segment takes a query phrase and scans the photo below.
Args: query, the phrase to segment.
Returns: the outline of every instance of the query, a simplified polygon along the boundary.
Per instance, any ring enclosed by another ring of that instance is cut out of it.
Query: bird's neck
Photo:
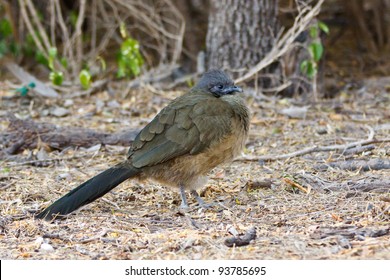
[[[236,115],[238,116],[241,121],[245,131],[249,131],[250,117],[250,113],[249,109],[245,103],[244,99],[240,96],[236,94],[232,94],[234,95],[227,95],[220,97],[220,99],[230,104],[231,107]]]

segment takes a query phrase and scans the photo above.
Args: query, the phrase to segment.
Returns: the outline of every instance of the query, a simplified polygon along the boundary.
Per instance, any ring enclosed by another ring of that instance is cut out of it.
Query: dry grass
[[[210,210],[197,209],[194,203],[192,211],[184,215],[177,212],[180,200],[177,192],[151,182],[127,181],[104,197],[65,219],[51,223],[33,219],[31,213],[47,205],[80,183],[123,158],[126,149],[119,147],[106,147],[97,151],[79,150],[53,151],[48,153],[49,158],[59,158],[47,167],[37,167],[9,162],[2,163],[3,169],[0,179],[0,258],[5,259],[390,259],[390,236],[386,231],[389,227],[390,213],[389,190],[384,193],[371,193],[342,189],[336,192],[328,192],[313,184],[308,194],[289,186],[283,178],[288,175],[290,179],[304,172],[332,182],[341,182],[366,177],[389,178],[390,170],[383,170],[363,172],[330,169],[319,173],[313,169],[316,163],[329,161],[331,153],[317,153],[285,160],[264,163],[237,161],[226,167],[217,168],[210,175],[210,179],[202,194],[207,201],[215,201],[222,204]],[[374,128],[378,125],[388,123],[390,102],[387,92],[368,89],[357,99],[354,92],[346,93],[341,101],[342,110],[335,111],[332,104],[323,103],[310,108],[305,119],[293,120],[277,113],[281,109],[290,105],[283,101],[263,101],[251,104],[253,115],[251,133],[246,152],[250,156],[287,153],[313,145],[327,145],[359,140],[367,137],[367,126]],[[75,100],[71,115],[63,118],[40,117],[39,121],[49,121],[64,125],[77,125],[109,131],[115,131],[130,127],[141,127],[172,98],[181,93],[170,92],[163,96],[140,91],[118,100],[120,108],[106,106],[100,111],[95,108],[97,99],[107,103],[114,98],[104,93],[99,93],[88,99]],[[257,227],[257,239],[247,247],[229,248],[224,245],[224,239],[230,236],[229,230],[232,226],[240,233],[253,226]],[[352,156],[360,159],[377,158],[388,158],[390,153],[390,143],[378,144],[372,152]],[[22,113],[27,109],[31,114],[53,105],[46,101],[29,108],[16,104],[2,109]],[[250,182],[272,180],[272,187],[256,189],[246,187]],[[389,137],[388,128],[375,130],[375,138]],[[54,247],[52,251],[43,251],[40,239]],[[384,229],[384,235],[376,237],[374,233]],[[8,123],[3,120],[1,125],[4,129]],[[345,160],[334,156],[332,160]],[[325,135],[317,133],[326,130]]]

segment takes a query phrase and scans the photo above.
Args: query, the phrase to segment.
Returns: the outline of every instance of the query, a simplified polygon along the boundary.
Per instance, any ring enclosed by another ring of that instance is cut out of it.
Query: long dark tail
[[[91,203],[105,194],[127,179],[140,173],[140,169],[134,168],[128,162],[124,162],[104,171],[80,185],[56,201],[42,212],[35,216],[40,219],[51,220],[62,215],[65,215],[70,213],[82,206]]]

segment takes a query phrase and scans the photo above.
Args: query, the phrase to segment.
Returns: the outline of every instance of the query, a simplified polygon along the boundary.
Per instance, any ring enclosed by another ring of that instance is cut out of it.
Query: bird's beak
[[[232,85],[234,86],[226,87],[223,91],[223,93],[226,94],[233,94],[235,92],[243,92],[242,88],[235,85]]]

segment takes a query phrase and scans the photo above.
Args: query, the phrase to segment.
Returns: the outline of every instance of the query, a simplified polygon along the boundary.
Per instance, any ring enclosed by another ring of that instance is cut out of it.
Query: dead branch
[[[344,190],[348,190],[356,194],[356,192],[367,192],[386,193],[390,191],[390,180],[386,178],[377,177],[371,176],[362,178],[354,181],[350,180],[339,182],[335,182],[323,179],[317,175],[315,175],[308,173],[303,174],[298,174],[294,175],[294,180],[300,183],[299,184],[304,186],[309,185],[317,190],[338,191]],[[349,193],[348,196],[352,196]]]
[[[118,229],[116,229],[104,228],[101,233],[97,234],[98,235],[88,238],[79,240],[77,241],[83,244],[91,242],[98,240],[100,240],[106,235],[109,233],[119,233],[134,236],[137,234],[131,231],[127,231]]]
[[[319,171],[325,171],[331,168],[346,170],[353,171],[358,170],[362,171],[377,170],[390,169],[390,160],[386,159],[374,158],[376,159],[364,160],[354,160],[356,159],[346,161],[336,162],[332,162],[324,164],[315,165],[314,168],[315,169]]]
[[[305,155],[311,153],[317,152],[336,151],[345,151],[351,148],[377,143],[381,143],[390,142],[390,138],[386,138],[382,139],[368,139],[354,142],[346,144],[335,145],[323,146],[314,146],[293,152],[285,154],[280,155],[276,155],[254,156],[256,157],[248,156],[244,156],[237,159],[237,160],[242,161],[272,161],[291,158]]]
[[[320,227],[311,234],[311,238],[317,239],[321,239],[333,236],[341,236],[350,239],[352,239],[358,236],[367,237],[379,237],[384,235],[388,235],[390,232],[390,227],[384,227],[375,229],[369,228],[359,228],[355,226],[343,226],[341,227]]]
[[[358,154],[369,151],[374,150],[376,148],[375,145],[371,144],[371,145],[358,146],[353,148],[348,149],[342,152],[343,153],[339,156],[350,156]]]
[[[33,39],[35,44],[40,51],[46,56],[47,59],[48,55],[48,54],[42,44],[38,37],[30,20],[30,18],[27,13],[25,2],[26,1],[19,0],[19,5],[22,18],[24,22],[27,27],[29,33]]]
[[[112,51],[113,44],[117,44],[119,50],[122,40],[117,32],[123,24],[127,33],[140,42],[141,50],[148,68],[152,68],[161,65],[175,65],[181,56],[185,27],[185,20],[171,0],[158,0],[148,4],[141,0],[126,1],[122,0],[97,0],[88,2],[84,0],[78,1],[77,20],[73,25],[69,24],[63,16],[68,12],[66,7],[58,0],[49,1],[47,9],[42,12],[42,5],[38,5],[30,0],[18,0],[17,7],[21,16],[20,24],[32,38],[38,50],[48,58],[50,48],[57,48],[59,57],[54,60],[56,69],[60,69],[68,80],[78,79],[80,68],[86,61],[91,66],[95,66],[97,57],[105,55],[108,51]],[[69,66],[69,70],[60,63],[60,58],[66,58]],[[91,39],[87,45],[82,42],[87,37]],[[44,18],[38,17],[39,13],[45,14]]]
[[[271,161],[296,157],[301,156],[312,153],[320,152],[339,151],[343,153],[348,151],[348,149],[364,146],[377,143],[383,143],[390,142],[390,138],[378,139],[374,138],[375,133],[371,126],[367,126],[368,131],[369,129],[369,134],[366,140],[362,140],[350,143],[344,144],[325,146],[315,146],[307,148],[301,150],[286,154],[278,155],[268,155],[256,157],[247,156],[243,156],[237,159],[241,161]]]
[[[46,49],[47,50],[49,50],[51,46],[51,45],[42,23],[40,19],[37,11],[34,5],[31,0],[24,0],[24,1],[27,5],[28,8],[31,15],[31,17],[35,25],[39,32],[40,37],[41,37],[43,42]]]
[[[80,0],[80,6],[77,18],[74,35],[73,36],[72,41],[75,41],[76,49],[76,55],[77,59],[76,62],[81,62],[83,58],[83,47],[82,26],[85,19],[86,1],[87,0]],[[78,63],[73,65],[73,74],[76,75],[79,73],[80,67],[81,64]]]
[[[75,127],[59,127],[55,125],[47,123],[39,123],[29,120],[20,120],[12,116],[9,119],[10,122],[7,131],[0,133],[0,145],[6,148],[5,151],[9,154],[14,154],[25,149],[33,149],[38,147],[38,145],[44,145],[56,149],[63,149],[70,146],[77,147],[90,147],[98,144],[109,145],[118,145],[129,146],[139,131],[133,130],[129,130],[124,132],[110,133],[99,132],[91,129]]]

